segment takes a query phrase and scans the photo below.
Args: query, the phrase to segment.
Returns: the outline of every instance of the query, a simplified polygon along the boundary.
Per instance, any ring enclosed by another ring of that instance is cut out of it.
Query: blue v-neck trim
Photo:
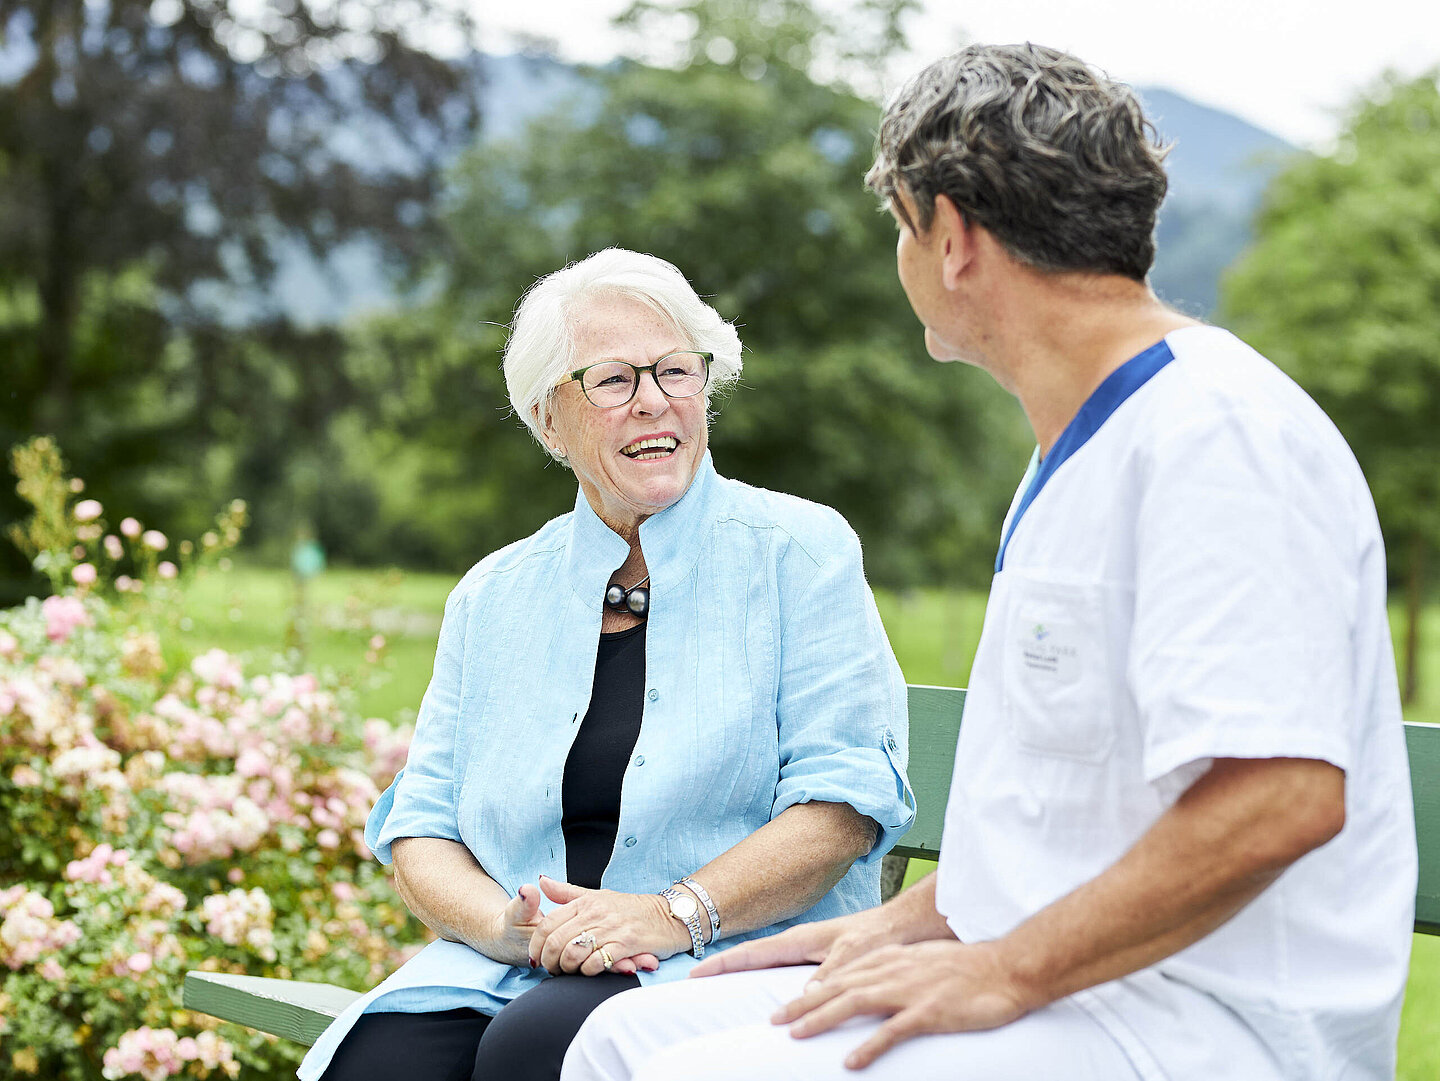
[[[1162,340],[1127,361],[1108,376],[1084,403],[1046,456],[1040,462],[1010,523],[997,553],[994,572],[999,573],[1003,568],[1006,551],[1017,526],[1029,507],[1053,474],[1095,434],[1123,402],[1175,358],[1166,340]]]

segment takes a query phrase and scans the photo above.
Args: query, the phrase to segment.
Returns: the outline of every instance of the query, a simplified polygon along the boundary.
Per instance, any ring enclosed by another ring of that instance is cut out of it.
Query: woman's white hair
[[[525,294],[515,312],[503,364],[508,394],[514,410],[543,448],[541,433],[549,422],[549,409],[556,382],[577,366],[573,340],[573,324],[588,301],[607,296],[623,296],[643,303],[671,324],[689,348],[713,354],[705,397],[708,408],[711,396],[738,381],[742,366],[741,345],[736,329],[704,302],[674,265],[655,256],[611,247],[541,278]]]

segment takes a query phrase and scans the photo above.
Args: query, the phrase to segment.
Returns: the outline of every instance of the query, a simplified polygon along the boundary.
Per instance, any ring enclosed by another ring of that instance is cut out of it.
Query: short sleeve
[[[1352,747],[1350,617],[1356,602],[1352,487],[1337,480],[1350,475],[1323,434],[1284,415],[1244,410],[1195,422],[1161,440],[1146,461],[1137,518],[1135,599],[1128,674],[1143,726],[1143,767],[1147,780],[1164,788],[1182,787],[1215,758],[1313,757],[1349,769]]]
[[[454,764],[458,711],[465,644],[467,603],[458,588],[447,599],[432,676],[421,704],[406,763],[372,809],[366,824],[366,844],[382,864],[391,864],[391,842],[401,837],[432,837],[459,841]]]
[[[847,803],[879,825],[876,844],[861,862],[877,859],[891,849],[914,821],[915,800],[905,772],[908,752],[908,720],[905,685],[863,574],[859,542],[846,525],[846,542],[816,567],[803,584],[782,588],[781,659],[777,711],[780,769],[771,818],[791,806],[810,801]]]

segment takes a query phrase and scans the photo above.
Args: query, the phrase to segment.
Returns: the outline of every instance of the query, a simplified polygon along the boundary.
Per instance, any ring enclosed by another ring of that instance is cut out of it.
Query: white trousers
[[[1066,1081],[1135,1081],[1140,1075],[1117,1043],[1077,1005],[1064,999],[1002,1028],[984,1032],[923,1036],[899,1044],[858,1074],[842,1065],[845,1055],[868,1037],[881,1019],[858,1017],[827,1033],[801,1040],[767,1020],[779,1006],[799,996],[815,967],[797,966],[662,984],[622,993],[602,1004],[585,1022],[565,1059],[561,1081],[714,1081],[727,1078],[749,1081],[852,1081],[893,1078],[902,1081],[1033,1081],[1062,1078]]]

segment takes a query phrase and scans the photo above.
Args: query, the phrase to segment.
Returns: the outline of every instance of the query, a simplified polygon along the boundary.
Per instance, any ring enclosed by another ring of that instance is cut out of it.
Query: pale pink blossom
[[[126,966],[130,972],[138,975],[147,971],[153,966],[153,958],[147,953],[142,951],[132,954],[126,961]]]
[[[77,597],[52,595],[42,603],[42,613],[46,620],[46,636],[53,642],[64,642],[78,627],[91,625],[92,621],[83,604]]]
[[[124,553],[123,543],[117,535],[113,534],[106,534],[103,539],[102,543],[105,553],[113,561],[118,561],[123,557]]]
[[[328,849],[334,849],[339,847],[341,838],[338,833],[333,829],[328,828],[320,830],[316,837],[317,842],[321,848]]]
[[[213,686],[226,689],[236,689],[242,684],[242,672],[240,662],[221,649],[213,649],[193,659],[191,671],[204,682]]]
[[[19,655],[19,644],[17,639],[7,631],[0,629],[0,658],[13,659]],[[0,709],[0,714],[4,713],[4,709]]]
[[[71,921],[56,919],[53,904],[43,895],[20,885],[0,892],[0,943],[0,962],[15,970],[74,944],[80,937],[79,927]]]
[[[127,575],[120,575],[115,579],[114,584],[117,591],[122,592],[130,592],[135,583],[133,579]]]
[[[120,522],[119,530],[124,536],[133,540],[141,535],[142,531],[142,527],[138,520],[132,517],[127,517]]]
[[[77,585],[86,586],[94,584],[98,576],[97,567],[87,562],[82,562],[75,566],[71,572],[72,579]]]
[[[26,764],[21,764],[16,766],[12,773],[11,778],[12,783],[18,787],[35,787],[42,783],[41,775],[32,767]]]
[[[168,539],[161,531],[151,529],[144,532],[141,541],[147,547],[157,552],[165,550],[168,546]]]
[[[146,1081],[163,1081],[182,1072],[186,1061],[179,1053],[180,1039],[172,1029],[151,1029],[148,1025],[122,1034],[116,1046],[106,1051],[103,1060],[103,1077],[110,1081],[114,1081],[137,1074]]]
[[[247,891],[237,888],[226,893],[207,896],[201,903],[200,912],[208,933],[233,946],[246,946],[256,951],[263,959],[274,960],[276,953],[273,944],[273,911],[268,897],[261,888],[253,888]]]
[[[175,564],[169,561],[161,561],[157,567],[157,573],[161,579],[173,579],[177,577],[178,570]]]
[[[244,879],[244,873],[242,869],[238,867],[231,867],[227,873],[227,880],[233,885],[240,885]]]
[[[53,958],[47,958],[38,966],[37,970],[41,977],[52,983],[60,983],[64,981],[66,973],[63,966]]]
[[[85,499],[76,504],[72,512],[77,522],[90,522],[99,517],[103,512],[103,506],[99,501],[92,499]]]
[[[384,648],[386,644],[386,640],[383,634],[375,634],[369,641],[369,647],[373,650],[379,650]]]

